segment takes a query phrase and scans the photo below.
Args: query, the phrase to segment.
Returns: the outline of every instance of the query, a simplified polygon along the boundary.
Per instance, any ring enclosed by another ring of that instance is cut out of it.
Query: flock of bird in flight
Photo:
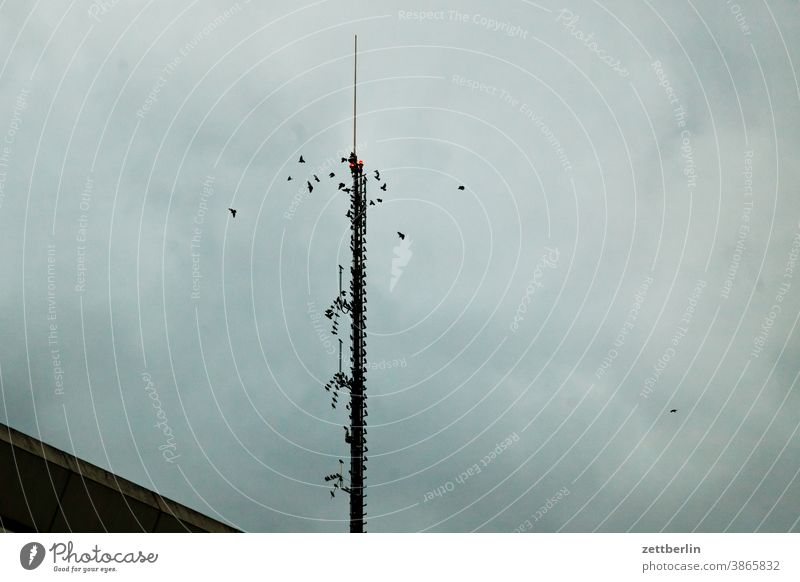
[[[337,189],[348,193],[352,192],[352,188],[347,188],[345,183],[339,181]],[[382,198],[376,198],[374,201],[369,199],[369,205],[373,205],[384,202]],[[310,180],[307,180],[307,188],[309,193],[313,192],[314,187]],[[236,218],[237,209],[232,208],[228,208],[232,218]],[[380,172],[376,168],[373,175],[376,180],[380,181]],[[316,183],[322,182],[316,174],[311,174]],[[387,191],[387,185],[385,181],[380,187],[383,192]],[[405,234],[398,231],[397,234],[401,240],[405,240]],[[301,154],[297,163],[306,163]],[[335,173],[330,171],[328,178],[335,178]],[[465,186],[459,185],[457,189],[461,191],[465,191]],[[341,161],[343,163],[349,161],[342,156]],[[294,180],[290,174],[286,181]],[[352,219],[352,215],[348,211],[347,217]]]
[[[343,191],[347,193],[351,192],[353,188],[347,188],[345,183],[339,182],[337,190]],[[369,205],[373,205],[384,202],[382,198],[376,198],[374,201],[369,199]],[[309,193],[313,193],[314,186],[309,179],[306,184]],[[237,209],[232,208],[228,208],[232,218],[236,218]],[[374,178],[380,182],[380,173],[378,170],[374,170]],[[312,174],[313,180],[318,183],[322,182],[316,174]],[[387,185],[385,181],[380,187],[380,190],[387,191]],[[302,155],[299,158],[298,163],[306,163]],[[327,178],[334,178],[336,173],[330,172]],[[348,162],[347,158],[341,157],[341,163]],[[293,179],[291,175],[289,175],[286,181],[292,181]],[[348,217],[351,218],[353,217],[348,212]],[[459,189],[465,189],[462,185]]]

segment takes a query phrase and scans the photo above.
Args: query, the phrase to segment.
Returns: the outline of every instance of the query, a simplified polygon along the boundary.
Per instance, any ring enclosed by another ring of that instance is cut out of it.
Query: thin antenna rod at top
[[[354,99],[353,108],[353,153],[357,152],[356,151],[356,95],[357,73],[357,35],[354,35],[354,86],[353,101]]]

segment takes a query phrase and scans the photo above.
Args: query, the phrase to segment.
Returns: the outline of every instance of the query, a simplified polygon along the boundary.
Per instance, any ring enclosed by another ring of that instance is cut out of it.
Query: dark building
[[[0,529],[10,532],[236,532],[238,530],[67,453],[0,423]]]

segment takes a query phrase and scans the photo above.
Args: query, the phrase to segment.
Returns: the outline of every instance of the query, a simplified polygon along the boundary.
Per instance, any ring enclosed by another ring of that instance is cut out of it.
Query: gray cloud
[[[344,411],[331,409],[322,386],[338,366],[324,312],[337,292],[337,264],[348,265],[347,201],[334,187],[347,172],[337,159],[351,147],[352,34],[359,33],[359,154],[389,183],[384,204],[370,210],[368,232],[369,395],[368,531],[798,531],[797,340],[800,272],[792,242],[799,232],[798,169],[797,5],[742,3],[740,19],[724,4],[673,6],[588,3],[491,6],[476,2],[428,6],[323,2],[300,8],[258,6],[243,1],[169,6],[127,1],[100,11],[90,3],[3,4],[0,22],[0,139],[3,230],[2,330],[3,422],[248,531],[345,531],[346,498],[330,499],[323,480],[347,454],[343,438]],[[398,229],[414,242],[400,278],[391,286]],[[629,315],[644,278],[653,280],[633,320]],[[165,418],[179,458],[165,460]],[[559,251],[554,266],[535,270],[548,248]],[[324,180],[309,196],[303,185],[314,171]],[[745,188],[746,159],[752,159],[752,196]],[[511,434],[519,439],[481,464]],[[613,348],[615,356],[602,375],[595,373]],[[57,394],[56,367],[63,373],[63,394]]]

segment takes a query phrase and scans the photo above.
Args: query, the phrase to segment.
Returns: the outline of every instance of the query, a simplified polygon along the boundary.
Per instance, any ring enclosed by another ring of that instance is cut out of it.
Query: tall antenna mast
[[[336,408],[340,391],[348,391],[350,398],[346,407],[349,411],[350,426],[345,426],[345,442],[350,445],[350,456],[349,485],[345,485],[343,463],[341,459],[340,471],[326,476],[325,480],[332,483],[331,497],[338,490],[348,494],[350,501],[350,533],[361,533],[365,531],[365,503],[366,441],[366,309],[366,220],[368,202],[366,194],[366,178],[363,172],[363,161],[356,156],[356,132],[357,36],[354,43],[353,145],[353,149],[348,160],[352,178],[352,188],[339,187],[350,194],[350,207],[346,216],[350,219],[352,260],[349,298],[342,288],[342,266],[339,270],[339,294],[325,315],[333,321],[333,333],[337,335],[339,318],[348,312],[351,317],[351,368],[349,377],[342,371],[341,340],[340,345],[339,370],[325,386],[325,390],[332,393],[332,408]]]
[[[356,157],[356,115],[357,35],[354,42],[354,124],[353,151],[350,158],[350,167],[353,180],[350,214],[351,218],[351,244],[352,256],[350,301],[352,324],[351,334],[352,340],[352,365],[350,383],[350,418],[351,424],[350,453],[351,459],[349,492],[350,496],[350,533],[364,533],[365,497],[364,493],[366,438],[365,420],[366,414],[365,374],[366,370],[366,222],[367,207],[366,190],[366,181],[363,171],[363,162]]]

